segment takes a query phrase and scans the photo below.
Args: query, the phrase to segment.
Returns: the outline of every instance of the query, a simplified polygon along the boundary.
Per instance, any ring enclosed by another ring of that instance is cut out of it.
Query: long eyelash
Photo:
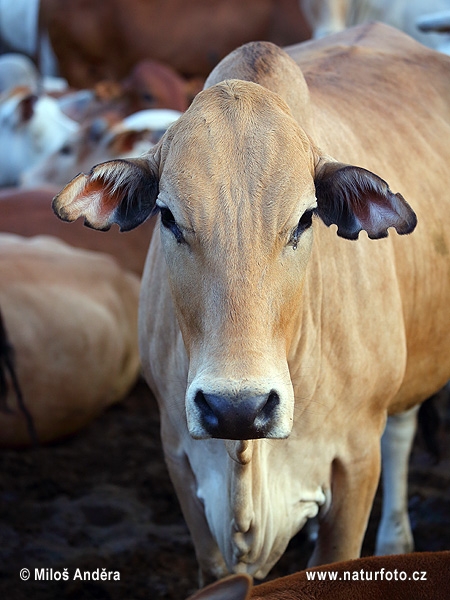
[[[182,233],[175,221],[173,215],[170,210],[166,208],[160,207],[159,209],[161,216],[161,222],[164,227],[170,230],[175,237],[178,244],[184,243],[184,238]]]
[[[312,223],[312,218],[314,213],[313,209],[305,211],[305,212],[300,219],[296,230],[292,237],[292,242],[293,250],[297,249],[299,239],[302,233],[307,229],[311,227]]]

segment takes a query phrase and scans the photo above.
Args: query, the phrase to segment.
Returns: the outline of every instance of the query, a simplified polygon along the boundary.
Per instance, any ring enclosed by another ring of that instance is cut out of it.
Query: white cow
[[[149,145],[156,143],[170,125],[182,114],[178,111],[163,109],[150,109],[135,113],[109,127],[107,118],[98,118],[90,123],[81,126],[77,133],[39,163],[26,169],[23,173],[20,180],[21,185],[28,188],[48,184],[63,186],[66,182],[81,172],[90,169],[92,165],[114,158],[129,156],[136,157],[148,150]]]
[[[416,22],[421,16],[431,12],[443,11],[450,8],[449,0],[432,0],[427,2],[423,0],[299,0],[301,7],[311,26],[314,38],[318,38],[344,30],[345,28],[374,21],[380,21],[402,30],[422,43],[440,51],[449,53],[450,34],[425,33],[417,28]]]
[[[21,54],[9,53],[0,56],[0,96],[12,90],[16,87],[28,87],[32,93],[37,93],[38,89],[39,74],[33,62],[27,57]]]
[[[36,165],[61,146],[78,131],[79,125],[62,112],[56,100],[47,96],[36,96],[27,89],[18,88],[0,100],[0,186],[12,186],[18,184],[21,174],[25,169]]]
[[[442,40],[438,47],[440,51],[450,54],[450,2],[448,2],[448,9],[437,13],[426,13],[420,16],[416,20],[416,24],[419,30],[434,35],[433,32],[436,32],[441,35]]]
[[[10,50],[23,53],[38,61],[40,73],[44,76],[54,77],[58,75],[57,61],[50,42],[48,34],[44,29],[39,27],[40,0],[0,0],[0,40]]]

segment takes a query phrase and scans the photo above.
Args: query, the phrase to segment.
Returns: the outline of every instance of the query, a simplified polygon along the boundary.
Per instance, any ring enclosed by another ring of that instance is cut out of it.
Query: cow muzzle
[[[235,440],[245,440],[263,438],[287,438],[292,428],[293,398],[283,386],[271,385],[240,386],[236,385],[226,389],[221,386],[213,385],[198,381],[193,381],[189,387],[186,397],[186,410],[189,433],[196,439],[215,438]]]

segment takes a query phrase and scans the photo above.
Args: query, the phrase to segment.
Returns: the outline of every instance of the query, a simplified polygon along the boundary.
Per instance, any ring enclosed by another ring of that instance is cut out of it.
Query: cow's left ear
[[[80,217],[84,217],[86,226],[101,230],[108,230],[113,223],[117,223],[122,231],[127,231],[136,227],[144,221],[154,209],[158,192],[158,170],[151,158],[140,158],[136,159],[118,159],[99,164],[92,169],[88,175],[81,173],[76,177],[54,198],[52,206],[54,211],[58,217],[65,221],[74,221]]]
[[[337,235],[349,239],[357,239],[360,231],[365,230],[371,239],[387,237],[389,227],[394,227],[399,234],[407,234],[413,231],[417,223],[416,215],[409,205],[399,193],[395,194],[391,192],[387,183],[375,174],[365,169],[336,162],[328,157],[321,157],[316,168],[315,175],[316,196],[318,205],[317,212],[327,226],[335,223],[338,227]]]

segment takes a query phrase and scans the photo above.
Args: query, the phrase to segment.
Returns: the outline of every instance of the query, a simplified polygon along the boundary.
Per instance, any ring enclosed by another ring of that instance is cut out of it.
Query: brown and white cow
[[[38,441],[45,442],[70,434],[86,424],[108,406],[120,400],[126,395],[138,376],[140,365],[137,335],[137,318],[139,287],[139,277],[119,267],[116,261],[108,255],[74,248],[55,238],[48,236],[28,238],[10,234],[0,234],[0,306],[8,346],[12,348],[17,378],[25,406],[32,417]],[[19,407],[12,374],[4,374],[0,351],[0,382],[6,384],[6,389],[0,384],[0,395],[9,412],[0,414],[0,446],[20,446],[30,444],[30,433],[26,417]]]
[[[136,64],[142,60],[151,59],[165,63],[187,77],[207,76],[212,67],[237,45],[253,40],[266,39],[279,44],[292,44],[310,38],[310,29],[296,0],[208,0],[191,0],[188,7],[183,0],[110,0],[99,2],[79,0],[1,0],[0,5],[0,47],[27,54],[37,63],[42,74],[53,76],[58,73],[67,78],[71,87],[86,88],[94,87],[101,80],[119,80],[128,76]],[[170,106],[181,111],[181,106]]]
[[[269,600],[304,600],[308,599],[333,600],[348,600],[358,598],[395,598],[395,600],[422,600],[426,598],[444,600],[448,593],[448,567],[450,563],[450,551],[413,553],[386,557],[368,557],[336,563],[326,567],[319,567],[302,571],[252,587],[251,577],[243,574],[231,576],[214,583],[191,596],[188,600]]]
[[[65,221],[84,216],[90,226],[105,230],[115,222],[126,230],[136,226],[157,209],[161,219],[160,233],[153,236],[144,273],[140,304],[140,345],[145,375],[159,402],[166,460],[195,544],[202,570],[219,577],[231,570],[263,578],[307,519],[318,514],[320,525],[312,565],[358,557],[380,472],[380,441],[388,416],[406,412],[407,424],[416,405],[442,386],[450,377],[450,255],[448,177],[450,118],[450,59],[383,25],[371,25],[288,49],[288,54],[268,42],[243,46],[219,63],[190,107],[145,157],[101,164],[74,179],[54,200],[54,209]],[[386,445],[401,447],[400,467],[405,467],[410,426],[396,436],[396,426]],[[409,529],[400,521],[400,546],[407,550]],[[393,547],[390,538],[379,541],[378,552]]]
[[[82,0],[66,0],[63,4],[58,0],[40,0],[40,27],[47,32],[56,57],[61,75],[74,87],[92,87],[101,79],[117,80],[127,76],[133,67],[141,60],[152,59],[167,64],[186,77],[206,76],[219,60],[238,45],[252,40],[265,39],[281,44],[296,43],[309,38],[310,32],[296,0],[248,0],[244,3],[240,0],[191,0],[187,8],[185,0],[109,0],[105,2],[86,2]]]
[[[115,158],[130,157],[136,157],[147,151],[149,147],[160,139],[168,126],[180,116],[181,112],[165,109],[149,109],[130,115],[124,119],[110,123],[107,113],[104,118],[99,117],[80,126],[78,132],[50,154],[37,163],[21,171],[20,184],[27,188],[45,185],[56,185],[60,187],[73,178],[82,171],[90,169],[92,165]]]

